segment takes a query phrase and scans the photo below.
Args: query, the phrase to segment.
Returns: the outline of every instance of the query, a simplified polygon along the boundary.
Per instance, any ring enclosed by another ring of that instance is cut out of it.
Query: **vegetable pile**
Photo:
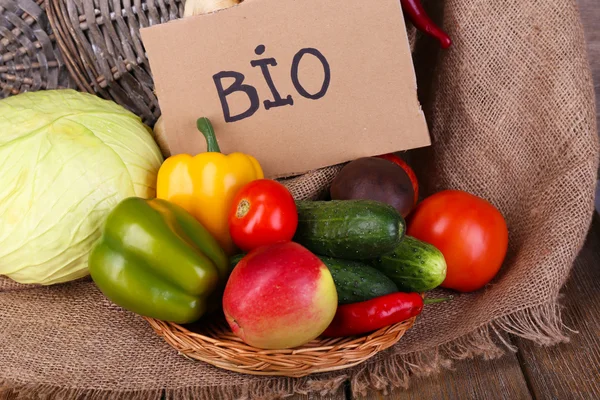
[[[103,237],[93,250],[90,265],[92,277],[104,294],[114,302],[138,314],[184,324],[217,317],[213,312],[222,312],[234,334],[250,345],[266,349],[282,349],[300,346],[318,337],[339,337],[365,334],[419,315],[427,302],[438,302],[424,294],[440,286],[464,291],[479,289],[493,277],[503,260],[507,241],[506,225],[498,211],[484,200],[461,191],[440,192],[418,203],[418,182],[414,172],[399,156],[390,154],[353,160],[343,168],[330,187],[330,200],[296,201],[284,185],[274,180],[264,178],[260,165],[253,157],[240,153],[221,155],[211,123],[205,118],[199,118],[197,127],[207,140],[208,152],[194,156],[179,155],[168,158],[159,169],[157,200],[126,199],[115,208],[107,220]]]
[[[20,282],[50,284],[76,279],[88,273],[105,296],[117,305],[140,315],[183,324],[215,318],[222,312],[234,334],[250,345],[268,350],[298,347],[316,338],[362,335],[419,315],[427,302],[439,302],[426,293],[439,287],[464,292],[482,289],[499,271],[507,251],[508,233],[503,217],[493,205],[469,193],[453,190],[436,193],[419,203],[419,185],[415,173],[399,156],[392,154],[360,158],[346,164],[330,186],[330,200],[296,201],[282,183],[266,178],[256,158],[242,153],[221,154],[210,120],[200,117],[196,125],[207,141],[207,152],[198,155],[176,154],[163,162],[149,130],[133,115],[113,103],[71,91],[49,92],[15,96],[0,103],[0,131],[6,132],[0,140],[0,152],[4,156],[5,184],[0,191],[0,203],[3,213],[0,240],[0,272]]]

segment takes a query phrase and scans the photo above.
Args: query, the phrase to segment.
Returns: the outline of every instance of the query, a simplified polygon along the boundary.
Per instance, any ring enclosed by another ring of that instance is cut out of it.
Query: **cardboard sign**
[[[287,176],[359,158],[430,145],[430,140],[425,119],[417,99],[415,76],[402,11],[398,0],[247,0],[239,5],[213,13],[190,17],[144,29],[140,32],[148,55],[163,116],[167,143],[171,154],[185,153],[196,154],[206,150],[205,140],[195,127],[198,117],[208,117],[214,126],[221,149],[225,153],[240,151],[255,156],[261,164],[267,177]]]

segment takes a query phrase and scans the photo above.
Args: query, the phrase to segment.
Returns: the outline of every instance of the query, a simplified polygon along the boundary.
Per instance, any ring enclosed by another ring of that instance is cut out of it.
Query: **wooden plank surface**
[[[439,374],[424,378],[413,378],[409,389],[405,391],[400,389],[392,392],[385,396],[379,393],[371,393],[365,398],[359,398],[355,400],[426,400],[430,399],[443,400],[523,400],[532,398],[529,391],[517,358],[515,354],[511,353],[492,361],[485,361],[479,358],[472,360],[466,360],[455,363],[453,370],[443,372]]]
[[[519,355],[525,375],[532,391],[537,399],[600,399],[600,222],[596,221],[588,239],[588,243],[580,255],[574,267],[571,277],[563,289],[564,301],[563,319],[566,325],[580,333],[570,335],[570,343],[550,347],[541,347],[521,339],[514,339],[519,349]]]

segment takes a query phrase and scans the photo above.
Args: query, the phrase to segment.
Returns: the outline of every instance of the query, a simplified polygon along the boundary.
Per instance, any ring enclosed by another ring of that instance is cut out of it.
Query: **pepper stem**
[[[425,303],[423,304],[431,304],[444,302],[453,300],[454,297],[452,296],[444,298],[425,298],[423,302]]]
[[[208,118],[202,117],[197,120],[197,129],[202,133],[206,140],[207,144],[207,152],[216,152],[220,153],[221,152],[219,147],[213,127]]]

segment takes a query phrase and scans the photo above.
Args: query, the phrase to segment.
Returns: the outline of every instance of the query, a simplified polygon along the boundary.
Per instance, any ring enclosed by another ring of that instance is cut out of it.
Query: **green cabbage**
[[[88,275],[87,258],[93,243],[99,238],[101,226],[108,212],[122,199],[132,196],[150,198],[155,196],[156,176],[163,159],[150,130],[138,117],[116,104],[91,95],[69,90],[56,90],[21,94],[0,101],[0,275],[6,275],[20,283],[51,284],[73,280]]]

